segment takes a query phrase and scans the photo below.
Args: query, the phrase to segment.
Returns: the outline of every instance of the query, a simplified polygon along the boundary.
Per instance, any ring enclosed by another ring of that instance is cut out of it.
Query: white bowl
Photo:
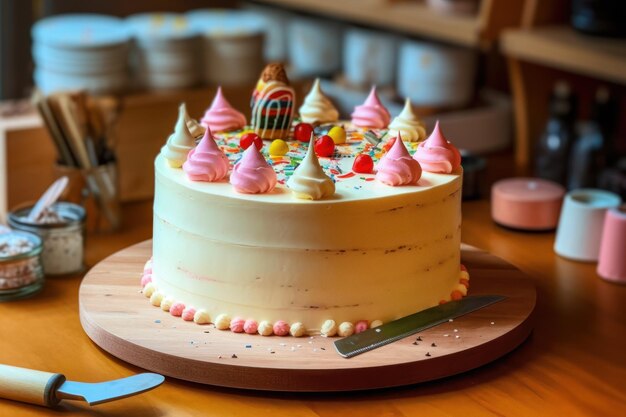
[[[291,66],[290,76],[294,78],[301,78],[310,76],[331,75],[340,70],[341,60],[341,26],[337,23],[322,19],[295,17],[288,22],[288,40],[289,62]]]
[[[350,28],[345,31],[343,54],[343,73],[350,84],[357,86],[369,86],[373,85],[382,86],[392,85],[395,77],[398,38],[383,32],[354,28]]]
[[[415,105],[422,106],[464,106],[471,100],[474,91],[477,57],[475,51],[468,49],[410,40],[402,43],[399,50],[398,79],[397,88],[400,95],[410,98]]]

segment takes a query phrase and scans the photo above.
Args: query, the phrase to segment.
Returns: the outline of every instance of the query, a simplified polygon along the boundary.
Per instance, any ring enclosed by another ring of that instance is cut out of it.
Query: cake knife
[[[57,405],[62,399],[83,400],[90,405],[95,405],[139,394],[157,387],[164,381],[164,376],[153,373],[143,373],[115,380],[96,383],[87,383],[71,381],[67,381],[64,375],[4,365],[0,365],[0,397],[50,407]]]
[[[334,341],[335,348],[340,355],[346,358],[350,358],[401,339],[469,313],[498,302],[504,300],[506,296],[494,295],[479,295],[475,296],[469,296],[457,301],[451,301],[404,317],[365,331]]]

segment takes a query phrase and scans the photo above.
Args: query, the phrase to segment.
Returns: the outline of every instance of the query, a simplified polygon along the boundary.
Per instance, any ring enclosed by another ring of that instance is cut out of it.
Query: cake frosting
[[[459,169],[461,162],[461,157],[459,151],[444,136],[437,121],[432,133],[424,142],[420,143],[414,155],[414,159],[419,162],[423,169],[428,172],[449,174]]]
[[[308,149],[304,158],[287,182],[287,186],[292,190],[296,198],[308,200],[317,200],[334,195],[335,190],[335,185],[331,178],[326,175],[319,162],[314,150],[315,137],[312,133]]]
[[[376,180],[377,173],[355,173],[352,169],[357,155],[368,155],[379,169],[383,158],[402,159],[416,151],[418,143],[397,141],[387,152],[365,140],[363,130],[345,122],[346,142],[337,145],[332,157],[315,158],[322,171],[334,184],[335,192],[318,200],[298,200],[288,185],[301,166],[307,167],[306,157],[311,144],[287,140],[288,153],[270,157],[267,141],[261,151],[251,145],[242,155],[238,133],[214,133],[215,142],[233,164],[274,174],[276,181],[272,191],[258,194],[242,193],[226,181],[210,182],[190,181],[184,170],[171,168],[163,154],[155,159],[155,184],[153,260],[143,274],[151,276],[143,291],[162,294],[161,309],[169,309],[177,303],[196,309],[204,314],[203,322],[211,321],[220,329],[229,330],[232,317],[246,320],[257,322],[257,335],[266,335],[315,334],[334,336],[352,331],[356,332],[462,296],[467,292],[468,274],[460,268],[460,235],[461,167],[448,174],[423,171],[419,181],[400,186],[388,186]],[[393,281],[389,280],[389,268],[393,268]],[[384,131],[373,130],[379,137]]]
[[[234,108],[233,108],[223,94],[221,86],[217,89],[216,94],[210,106],[206,111],[201,121],[202,125],[211,129],[212,131],[217,132],[239,130],[243,128],[247,123],[245,115]]]
[[[230,181],[236,191],[240,193],[251,194],[260,194],[272,191],[275,186],[277,181],[276,174],[272,168],[267,162],[256,146],[249,146],[244,152],[239,162],[234,166]]]
[[[417,183],[421,176],[422,172],[420,165],[416,160],[412,158],[403,142],[401,135],[399,135],[390,149],[380,161],[377,167],[376,180],[390,186],[398,186]]]
[[[321,89],[319,78],[316,78],[313,84],[310,91],[305,98],[303,103],[299,110],[301,120],[306,123],[316,124],[333,123],[337,121],[339,117],[338,111],[334,106],[328,97],[324,95]]]
[[[195,147],[195,140],[186,125],[186,118],[188,118],[186,106],[183,102],[179,108],[179,113],[174,132],[171,134],[166,143],[161,149],[161,153],[171,167],[176,168],[180,168],[186,160],[189,152]]]
[[[204,135],[206,129],[199,123],[194,119],[190,117],[188,113],[186,107],[185,110],[185,123],[188,129],[193,137],[196,138],[200,137]]]
[[[387,127],[390,121],[390,115],[388,110],[384,107],[379,98],[376,91],[376,87],[374,86],[363,104],[357,106],[352,114],[352,123],[356,126],[363,128],[372,128],[383,129]]]
[[[196,147],[190,151],[187,158],[182,167],[188,178],[193,181],[200,181],[213,182],[221,180],[227,175],[229,168],[229,162],[228,158],[220,149],[217,145],[214,139],[210,128],[207,128],[202,139]]]
[[[403,139],[410,142],[423,141],[426,137],[426,130],[424,124],[419,120],[415,114],[409,98],[406,98],[405,104],[400,114],[393,119],[389,126],[389,130],[388,134],[392,137],[397,137],[400,133]]]

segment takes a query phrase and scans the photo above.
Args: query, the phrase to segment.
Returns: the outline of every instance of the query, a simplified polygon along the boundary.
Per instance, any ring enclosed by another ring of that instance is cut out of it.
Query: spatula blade
[[[165,378],[161,375],[153,373],[143,373],[115,380],[97,383],[87,383],[71,381],[67,381],[63,383],[56,393],[57,398],[62,399],[83,399],[90,405],[95,405],[135,395],[155,388],[164,382]]]

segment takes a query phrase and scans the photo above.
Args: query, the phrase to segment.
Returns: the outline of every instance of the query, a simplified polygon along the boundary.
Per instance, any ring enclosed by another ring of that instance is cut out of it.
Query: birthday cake
[[[220,89],[199,124],[188,116],[182,104],[175,129],[155,161],[155,181],[153,257],[146,265],[141,281],[144,295],[156,306],[182,319],[200,324],[213,323],[218,329],[270,336],[317,334],[345,336],[465,295],[470,284],[467,272],[460,264],[461,198],[462,171],[458,151],[445,139],[438,125],[425,141],[422,124],[405,120],[394,123],[373,89],[364,104],[356,108],[350,122],[338,122],[338,113],[316,82],[298,112],[307,122],[294,121],[294,95],[282,68],[271,67],[264,72],[252,96],[252,121],[248,127],[245,115],[231,107]],[[414,114],[408,110],[401,113],[404,119]],[[390,123],[395,126],[393,137],[387,129]],[[404,134],[416,142],[403,141]]]

